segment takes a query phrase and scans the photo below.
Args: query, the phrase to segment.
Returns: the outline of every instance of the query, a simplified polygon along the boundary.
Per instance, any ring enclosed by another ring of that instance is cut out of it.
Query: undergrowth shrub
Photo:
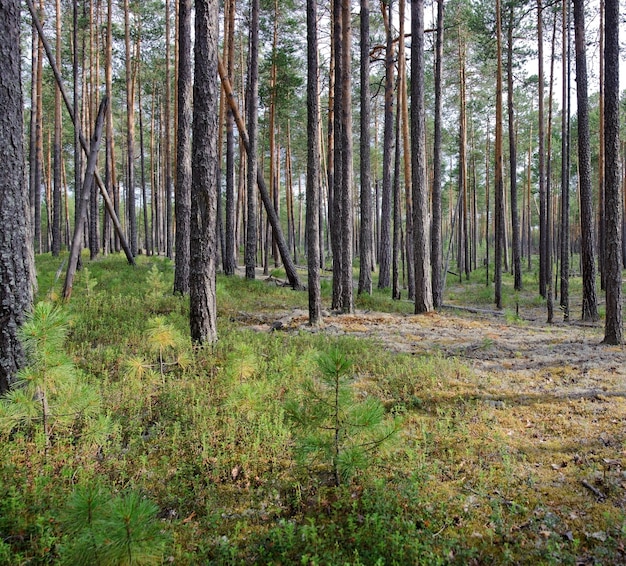
[[[294,424],[294,433],[297,445],[296,454],[300,462],[308,467],[314,467],[319,463],[329,467],[335,486],[353,477],[355,472],[368,466],[374,453],[399,430],[399,422],[386,417],[382,402],[372,397],[356,399],[350,383],[352,376],[352,363],[338,348],[318,356],[319,378],[306,380],[303,384],[298,396],[291,396],[285,403],[285,410]]]
[[[97,486],[87,485],[76,489],[70,497],[61,518],[67,536],[61,552],[63,563],[78,566],[98,566],[102,565],[131,566],[144,566],[162,563],[164,551],[168,542],[168,537],[157,520],[158,506],[133,491],[113,497]]]

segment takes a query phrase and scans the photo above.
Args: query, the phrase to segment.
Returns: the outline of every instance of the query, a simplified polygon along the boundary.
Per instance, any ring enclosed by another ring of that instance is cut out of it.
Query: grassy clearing
[[[373,340],[306,332],[257,332],[240,325],[240,313],[267,313],[307,307],[307,294],[260,281],[218,277],[219,343],[213,347],[194,349],[188,341],[188,300],[171,295],[173,265],[163,258],[139,257],[136,269],[117,256],[95,261],[77,275],[71,304],[65,307],[70,320],[66,349],[77,369],[100,396],[99,412],[109,425],[106,438],[88,436],[79,411],[72,426],[45,433],[39,421],[0,430],[0,564],[76,564],[76,532],[68,515],[83,501],[86,487],[95,485],[108,510],[93,531],[81,529],[81,544],[104,545],[91,564],[104,563],[105,551],[112,553],[99,531],[124,503],[145,501],[148,511],[134,512],[155,544],[130,546],[136,564],[530,564],[624,563],[626,478],[622,472],[626,407],[623,396],[570,397],[528,392],[537,380],[567,381],[569,370],[517,377],[496,374],[480,377],[459,360],[438,354],[416,356],[392,353]],[[302,430],[287,416],[287,403],[295,396],[306,404],[310,379],[319,381],[318,355],[336,349],[352,361],[350,404],[370,399],[382,403],[386,417],[402,425],[392,440],[371,453],[366,466],[356,468],[351,480],[334,486],[331,464],[323,458],[304,467],[295,456]],[[53,282],[58,262],[47,256],[38,258],[40,299],[56,299],[61,282]],[[409,303],[391,301],[380,291],[370,298],[357,298],[358,309],[412,311]],[[447,299],[463,302],[463,288],[451,281]],[[519,299],[507,291],[507,307]],[[624,389],[607,375],[607,386]],[[480,304],[474,288],[468,302]]]

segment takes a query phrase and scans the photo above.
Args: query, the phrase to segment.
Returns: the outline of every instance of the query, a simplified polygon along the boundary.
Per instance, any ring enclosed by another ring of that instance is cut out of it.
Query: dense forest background
[[[453,1],[425,5],[424,64],[425,155],[429,213],[433,220],[434,303],[440,305],[444,273],[469,278],[478,265],[500,264],[516,273],[516,288],[521,284],[520,269],[531,269],[533,255],[539,257],[539,293],[544,297],[555,292],[568,317],[567,290],[558,282],[582,270],[585,226],[590,230],[594,254],[604,287],[604,26],[601,4],[580,2],[585,35],[582,53],[588,70],[589,194],[593,208],[581,210],[576,70],[573,9],[567,3],[503,2],[497,22],[494,3]],[[163,254],[171,258],[175,252],[180,33],[178,2],[59,2],[36,6],[83,132],[91,132],[101,97],[110,98],[99,166],[132,254]],[[409,127],[411,52],[410,7],[404,2],[364,3],[370,29],[365,37],[358,7],[352,6],[349,72],[352,123],[351,245],[361,264],[377,267],[379,288],[391,287],[395,297],[406,287],[410,299],[414,295],[412,238],[413,224]],[[306,12],[302,3],[274,1],[260,4],[258,31],[258,99],[259,165],[294,261],[302,263],[305,252],[306,173],[307,169]],[[76,218],[75,205],[85,165],[79,142],[56,85],[50,63],[29,17],[25,17],[22,32],[31,190],[35,251],[57,253],[70,244]],[[218,254],[225,273],[242,261],[248,216],[246,184],[247,156],[235,126],[232,112],[222,95],[219,110],[219,145]],[[326,268],[333,257],[332,219],[335,147],[344,143],[335,139],[335,50],[331,6],[324,3],[317,6],[320,137],[320,264]],[[250,79],[250,4],[228,1],[220,9],[220,54],[240,115],[245,117]],[[120,238],[94,184],[84,239],[92,257],[120,250]],[[256,213],[255,263],[265,270],[281,261],[275,233],[262,206]],[[359,93],[368,92],[367,122],[360,122],[364,105]],[[624,161],[626,145],[621,144],[619,161]],[[365,152],[369,171],[360,167]],[[359,145],[369,134],[368,150]],[[497,98],[497,81],[505,97]],[[438,29],[437,10],[443,15]],[[369,261],[359,253],[366,248]],[[498,182],[499,159],[503,170]]]

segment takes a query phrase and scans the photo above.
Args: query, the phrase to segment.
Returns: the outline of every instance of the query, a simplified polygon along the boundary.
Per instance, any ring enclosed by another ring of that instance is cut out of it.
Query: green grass
[[[591,401],[528,403],[512,394],[506,411],[481,400],[490,380],[501,376],[478,376],[461,361],[434,353],[417,357],[393,353],[371,340],[313,332],[261,332],[241,324],[241,313],[273,313],[307,308],[307,294],[270,282],[218,276],[218,344],[196,349],[189,342],[188,299],[172,296],[173,264],[164,258],[140,256],[134,268],[120,254],[90,262],[77,276],[71,302],[65,307],[71,323],[65,349],[99,395],[101,416],[110,420],[109,436],[92,443],[80,438],[80,421],[73,431],[53,430],[49,448],[38,422],[0,437],[0,564],[70,564],[76,548],[65,517],[76,494],[95,482],[114,505],[131,492],[154,505],[163,536],[161,553],[145,553],[142,563],[207,564],[529,564],[622,563],[626,534],[621,471],[602,469],[603,458],[616,458],[626,442],[619,417],[626,409],[620,397],[605,400],[607,411],[599,414]],[[346,484],[334,488],[324,466],[304,466],[294,457],[298,432],[286,415],[285,403],[309,378],[317,376],[316,356],[336,348],[354,363],[348,381],[355,398],[380,400],[388,416],[402,419],[397,439],[382,449]],[[445,301],[468,305],[489,305],[492,292],[480,271],[461,284],[450,279]],[[54,279],[61,260],[38,256],[39,298],[58,298],[62,282]],[[413,313],[409,301],[391,301],[388,289],[354,299],[358,309]],[[509,275],[504,276],[506,312],[536,306],[533,274],[526,275],[524,292],[514,293]],[[531,438],[526,422],[540,423],[548,440],[544,445]],[[599,502],[580,483],[589,477],[607,497]],[[601,432],[613,438],[609,446],[593,441]],[[330,285],[324,281],[324,306],[330,306]],[[581,430],[588,430],[591,447],[580,443]]]

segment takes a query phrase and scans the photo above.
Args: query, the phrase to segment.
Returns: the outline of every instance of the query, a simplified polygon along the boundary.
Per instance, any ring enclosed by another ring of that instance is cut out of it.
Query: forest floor
[[[583,323],[573,317],[570,322],[547,323],[545,307],[526,308],[515,317],[506,316],[506,312],[486,309],[483,305],[459,305],[447,304],[441,311],[418,315],[361,310],[349,315],[339,315],[325,311],[324,324],[321,329],[312,329],[307,325],[308,313],[301,309],[240,314],[239,321],[257,331],[316,332],[374,339],[389,350],[418,356],[437,354],[462,360],[480,377],[499,376],[498,380],[490,380],[484,392],[491,399],[505,401],[518,397],[545,396],[564,399],[611,397],[626,397],[626,346],[609,346],[602,344],[603,323]],[[562,318],[561,312],[557,310],[556,317]]]

